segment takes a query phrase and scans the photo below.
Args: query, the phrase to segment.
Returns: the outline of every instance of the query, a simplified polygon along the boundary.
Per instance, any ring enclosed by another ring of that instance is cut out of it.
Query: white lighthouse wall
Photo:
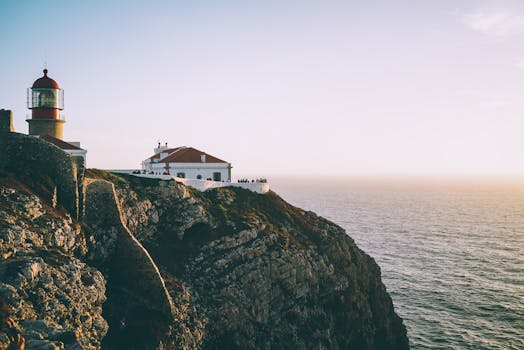
[[[230,181],[229,176],[229,163],[169,163],[169,172],[171,176],[178,176],[179,173],[184,173],[186,179],[197,179],[200,174],[202,180],[213,179],[213,174],[218,171],[221,175],[221,181]],[[166,171],[166,163],[148,163],[143,167],[148,173],[152,171],[156,174],[164,174]]]

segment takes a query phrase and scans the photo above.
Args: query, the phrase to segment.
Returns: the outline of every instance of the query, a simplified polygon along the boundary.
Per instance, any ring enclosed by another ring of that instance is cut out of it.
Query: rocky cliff
[[[102,316],[102,306],[106,299],[105,279],[101,272],[86,263],[84,257],[88,250],[84,234],[81,227],[65,209],[53,209],[52,203],[44,200],[33,191],[42,184],[33,183],[28,187],[29,180],[21,181],[12,175],[0,172],[0,298],[11,306],[13,319],[18,322],[18,326],[25,337],[27,349],[58,349],[66,347],[70,349],[98,349],[108,329],[108,324]],[[4,333],[0,338],[0,348],[6,347],[6,339]]]
[[[55,208],[30,185],[5,174],[0,182],[0,233],[2,257],[0,263],[0,296],[12,306],[15,318],[32,349],[53,344],[56,348],[159,349],[405,349],[409,348],[403,321],[395,314],[391,300],[380,278],[380,270],[374,260],[361,251],[340,227],[314,214],[289,205],[274,193],[262,195],[241,189],[223,188],[202,193],[174,182],[113,175],[100,171],[88,171],[86,175],[84,212],[78,222],[62,207]]]

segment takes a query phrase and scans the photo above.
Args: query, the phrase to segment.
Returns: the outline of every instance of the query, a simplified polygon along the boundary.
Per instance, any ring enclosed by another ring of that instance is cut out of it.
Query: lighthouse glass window
[[[32,108],[55,108],[62,109],[63,107],[62,91],[58,89],[46,89],[42,88],[40,89],[32,89]]]

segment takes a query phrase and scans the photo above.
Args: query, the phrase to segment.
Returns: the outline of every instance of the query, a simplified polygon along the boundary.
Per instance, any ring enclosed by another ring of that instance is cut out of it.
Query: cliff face
[[[109,327],[102,315],[102,305],[106,299],[105,279],[101,273],[84,262],[87,246],[80,226],[72,220],[69,214],[64,211],[58,211],[27,189],[25,185],[2,174],[0,188],[0,298],[9,304],[13,310],[12,318],[18,321],[18,326],[25,337],[27,349],[59,349],[65,346],[69,349],[98,349]],[[6,344],[5,336],[0,339],[0,348]]]
[[[380,270],[375,261],[360,250],[342,228],[314,214],[289,205],[274,193],[262,195],[239,189],[225,188],[202,193],[171,183],[141,180],[130,178],[116,186],[124,222],[151,254],[161,270],[173,299],[177,300],[180,289],[189,293],[198,318],[205,321],[205,325],[186,323],[187,328],[204,332],[202,347],[213,349],[265,349],[274,348],[329,349],[408,349],[406,332],[401,320],[394,312],[391,300],[380,278]]]
[[[405,349],[409,348],[405,330],[380,279],[380,269],[373,260],[359,249],[340,227],[314,214],[289,205],[274,193],[260,195],[242,189],[224,188],[201,193],[176,183],[111,175],[100,171],[90,171],[86,175],[91,178],[85,186],[85,214],[82,225],[76,224],[67,214],[55,210],[41,202],[37,196],[24,193],[22,188],[4,183],[0,198],[0,226],[2,261],[0,267],[0,297],[7,298],[16,311],[15,317],[24,328],[24,322],[46,322],[70,337],[56,339],[71,348],[103,347],[109,349],[280,349]],[[30,339],[52,342],[55,336],[49,332]],[[33,326],[29,325],[24,334],[29,337]]]

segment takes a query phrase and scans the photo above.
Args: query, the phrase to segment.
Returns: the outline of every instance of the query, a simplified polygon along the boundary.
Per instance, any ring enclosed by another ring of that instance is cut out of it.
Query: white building
[[[83,159],[84,167],[86,163],[86,158],[87,150],[80,148],[80,142],[68,142],[61,140],[49,135],[44,135],[39,137],[45,140],[50,143],[51,143],[60,148],[65,152],[69,154],[74,157],[79,157]]]
[[[165,175],[169,175],[181,178],[231,182],[231,164],[218,158],[191,147],[183,147],[169,148],[166,143],[163,147],[159,143],[152,156],[142,162],[142,172],[146,174]]]

